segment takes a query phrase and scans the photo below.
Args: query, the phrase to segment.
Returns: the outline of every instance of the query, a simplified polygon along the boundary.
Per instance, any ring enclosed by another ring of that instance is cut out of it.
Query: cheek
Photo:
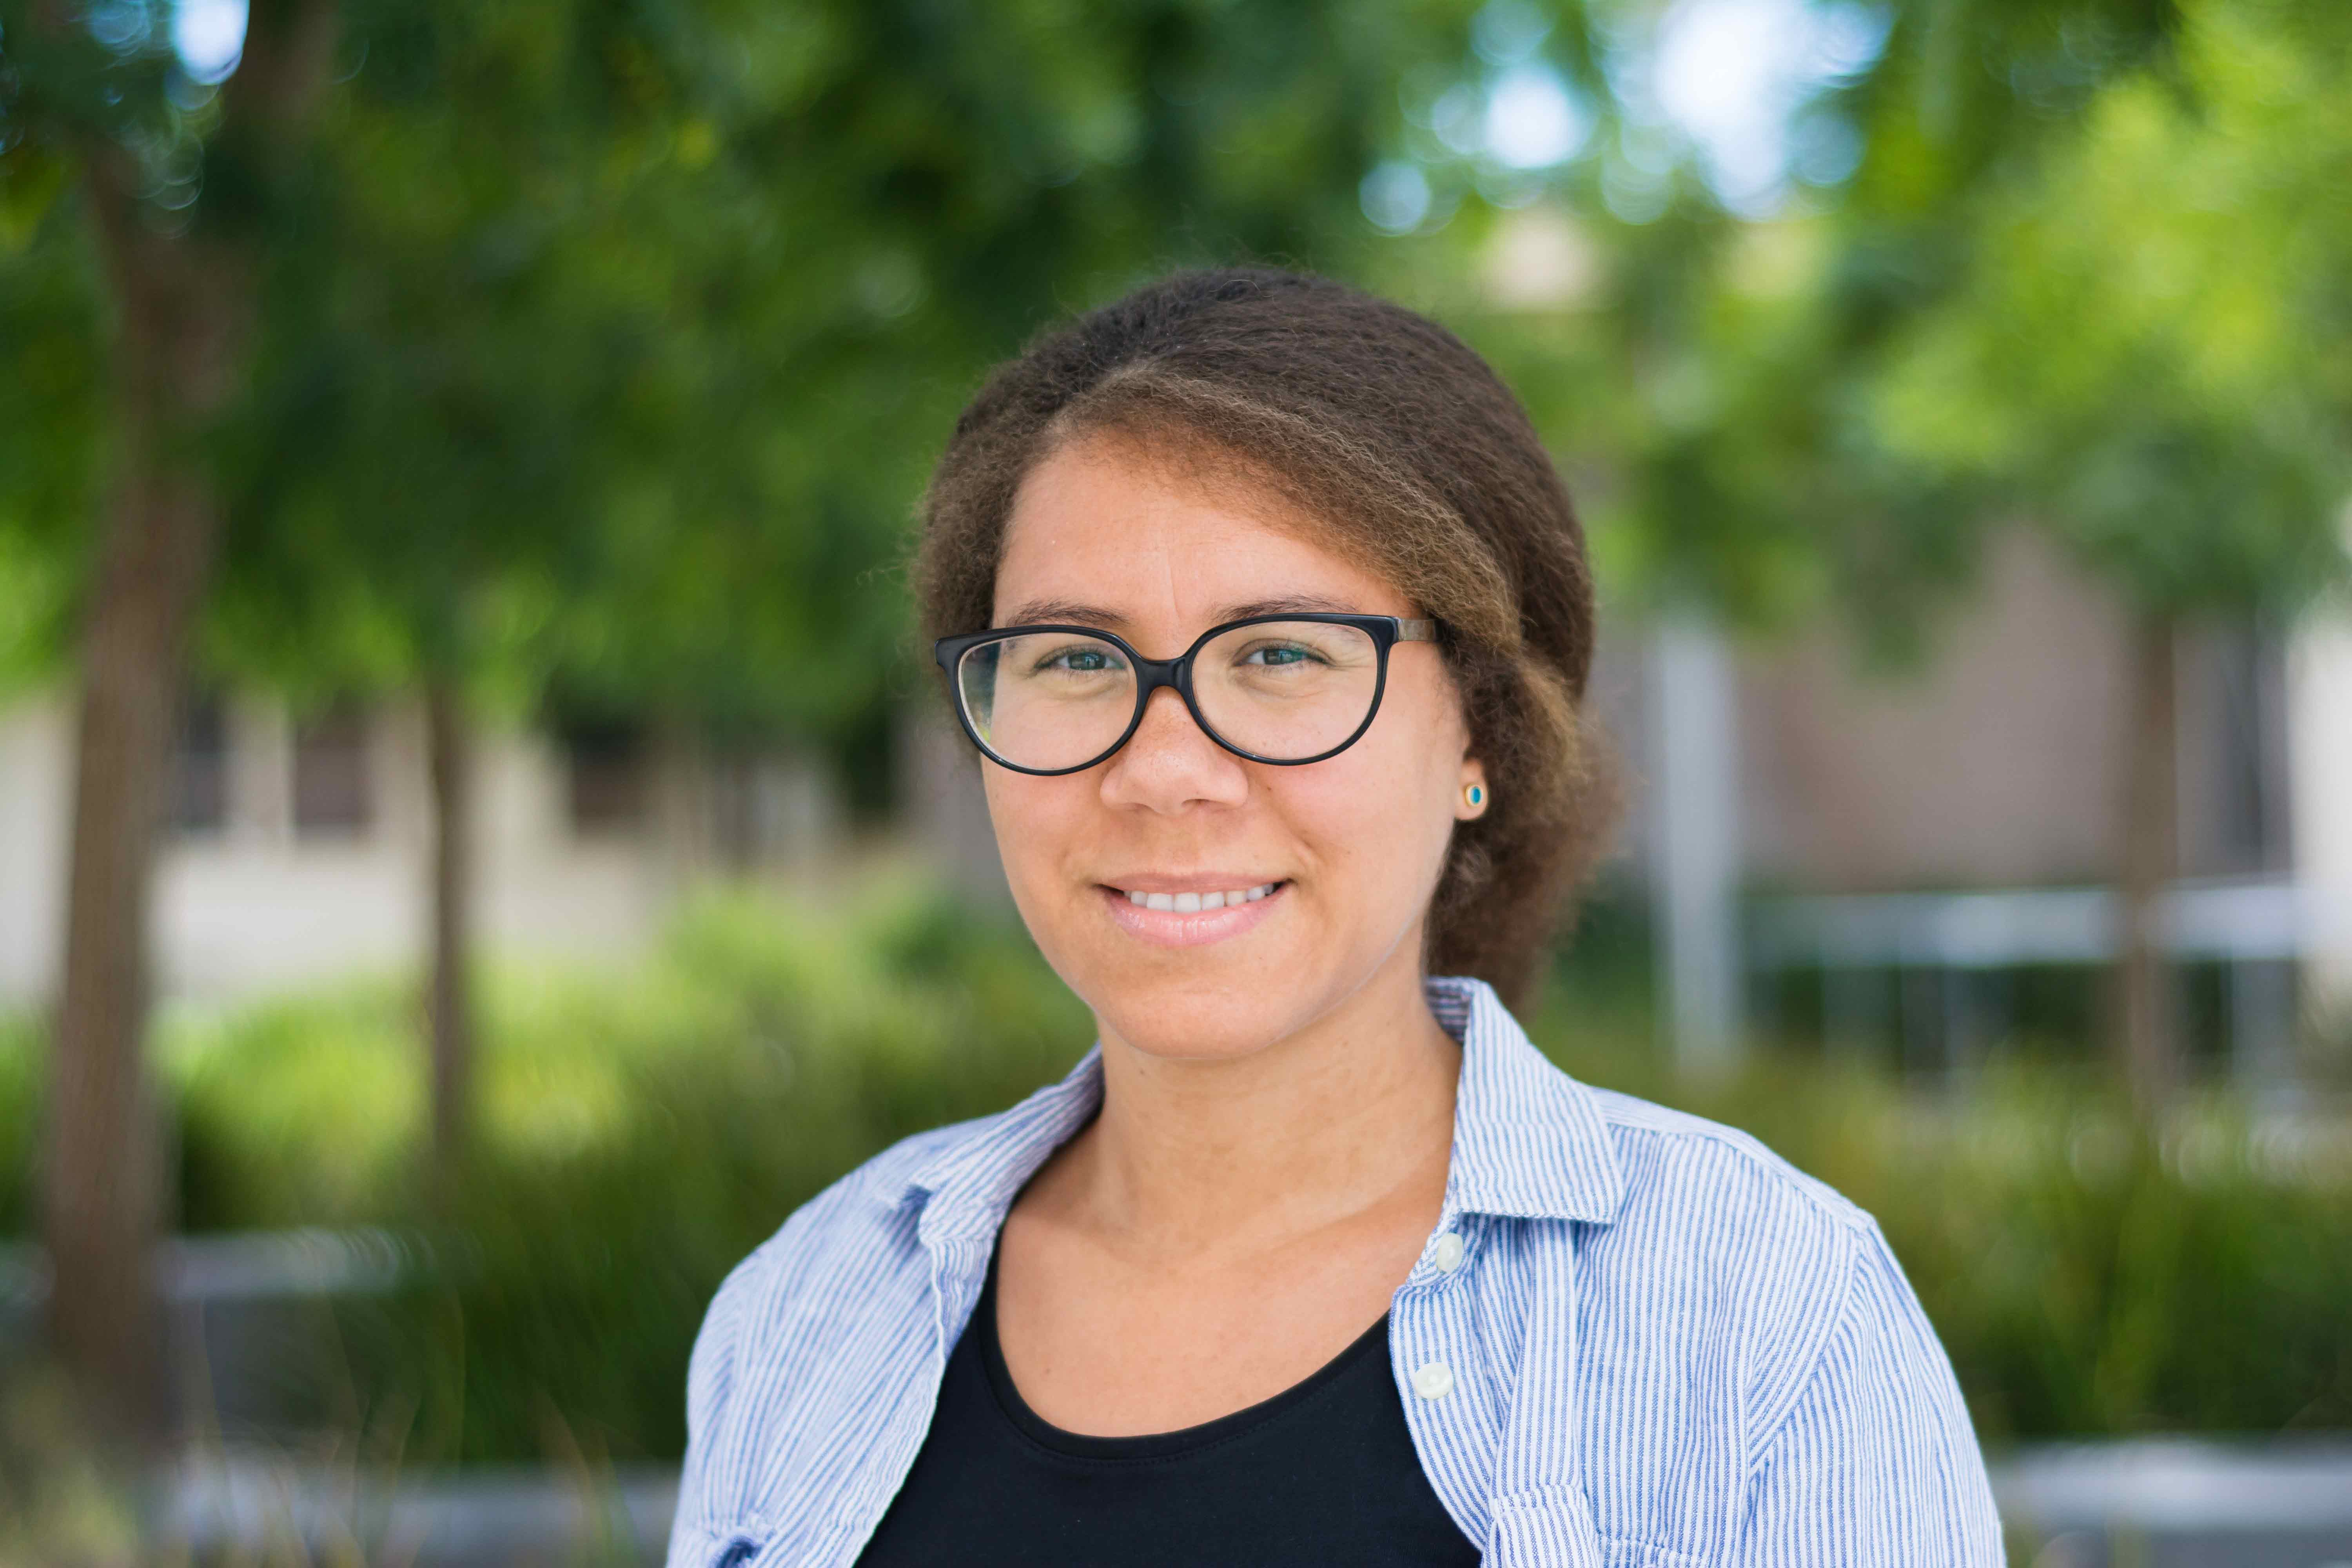
[[[1083,775],[1052,779],[1018,776],[983,763],[984,793],[1000,854],[1008,879],[1016,892],[1047,880],[1046,871],[1066,855],[1075,837],[1083,832],[1090,804]]]
[[[1432,737],[1391,736],[1387,744],[1374,744],[1370,735],[1340,756],[1269,782],[1269,791],[1297,837],[1313,849],[1316,860],[1351,888],[1393,885],[1402,894],[1420,895],[1442,861],[1453,826],[1448,788],[1433,770],[1442,764],[1449,780],[1454,766]]]

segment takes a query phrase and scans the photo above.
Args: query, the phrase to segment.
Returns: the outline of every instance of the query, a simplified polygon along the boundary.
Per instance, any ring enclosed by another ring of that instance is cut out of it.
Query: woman
[[[864,1165],[797,1213],[720,1289],[695,1352],[673,1568],[731,1564],[1991,1564],[2002,1550],[1980,1459],[1948,1363],[1873,1221],[1739,1132],[1572,1081],[1532,1048],[1507,1010],[1609,822],[1607,778],[1580,714],[1594,627],[1582,539],[1555,471],[1518,405],[1475,354],[1423,317],[1328,281],[1272,270],[1174,275],[1042,339],[996,374],[961,416],[927,497],[918,584],[950,695],[975,746],[1013,897],[1045,957],[1096,1015],[1100,1042],[1067,1079],[1000,1115],[918,1136]]]

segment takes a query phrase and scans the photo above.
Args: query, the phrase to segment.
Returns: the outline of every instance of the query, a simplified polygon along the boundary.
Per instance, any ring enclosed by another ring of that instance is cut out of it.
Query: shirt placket
[[[1472,1280],[1478,1265],[1487,1222],[1455,1209],[1450,1198],[1436,1227],[1391,1306],[1391,1360],[1417,1455],[1433,1489],[1467,1539],[1483,1544],[1488,1532],[1488,1502],[1499,1424],[1491,1380],[1482,1360],[1472,1304]]]

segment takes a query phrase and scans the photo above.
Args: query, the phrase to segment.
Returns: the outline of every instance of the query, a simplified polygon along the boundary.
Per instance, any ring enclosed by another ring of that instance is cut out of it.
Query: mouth
[[[1229,939],[1253,928],[1281,904],[1289,881],[1277,880],[1218,889],[1097,886],[1113,922],[1130,934],[1155,945],[1177,947],[1203,945]]]

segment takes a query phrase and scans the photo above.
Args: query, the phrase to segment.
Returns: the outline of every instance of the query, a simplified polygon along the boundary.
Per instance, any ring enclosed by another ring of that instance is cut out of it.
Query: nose
[[[1172,814],[1196,803],[1234,805],[1246,798],[1249,782],[1243,762],[1213,741],[1195,721],[1177,691],[1164,687],[1152,693],[1135,732],[1106,765],[1100,786],[1105,803]]]

